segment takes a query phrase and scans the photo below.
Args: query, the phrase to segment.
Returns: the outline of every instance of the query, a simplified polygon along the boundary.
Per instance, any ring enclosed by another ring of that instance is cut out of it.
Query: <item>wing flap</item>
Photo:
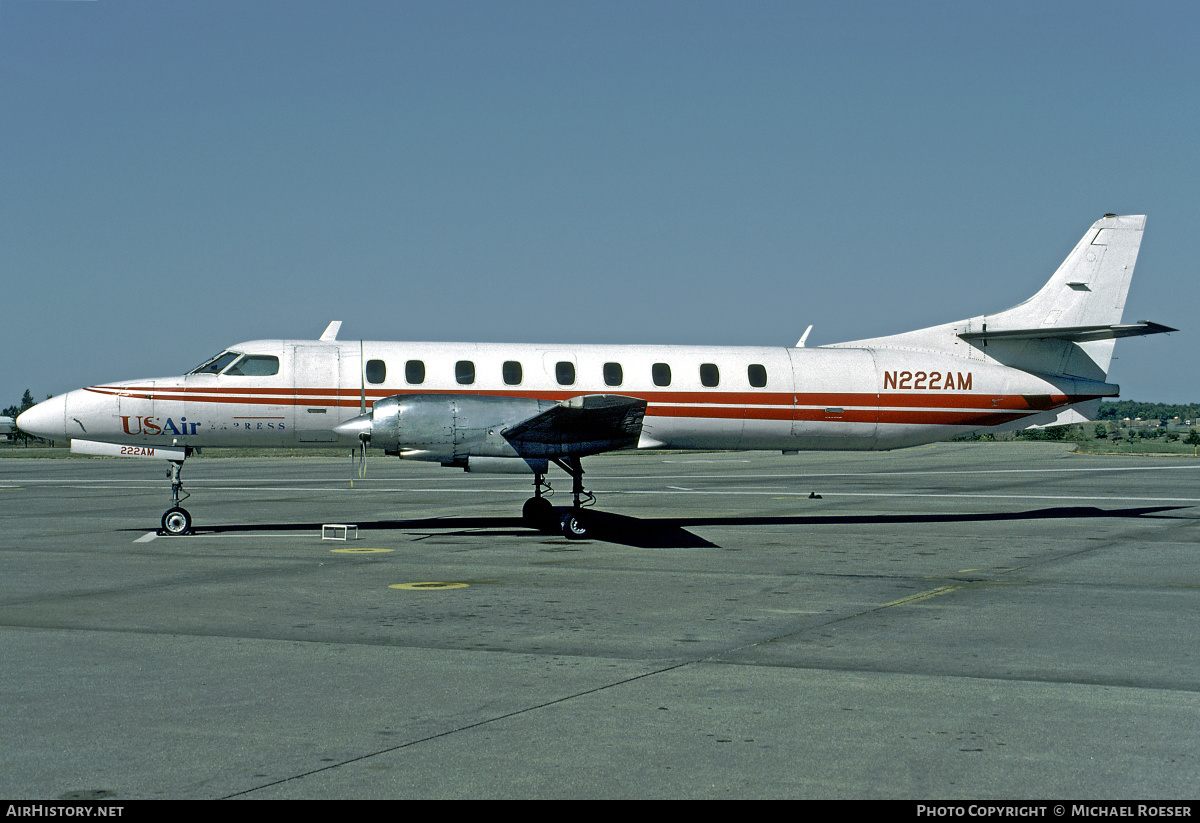
[[[573,397],[512,426],[502,432],[505,439],[523,456],[580,456],[618,449],[635,447],[640,437],[647,404],[645,400],[619,395],[602,394]]]

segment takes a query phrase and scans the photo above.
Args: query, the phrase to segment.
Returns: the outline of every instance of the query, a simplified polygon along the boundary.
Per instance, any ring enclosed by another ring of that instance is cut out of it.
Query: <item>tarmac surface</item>
[[[163,463],[145,460],[0,460],[0,740],[0,796],[13,799],[546,797],[1052,799],[1195,799],[1200,778],[1200,459],[1075,456],[1061,445],[954,443],[890,453],[621,454],[585,459],[587,485],[598,495],[598,538],[579,542],[525,528],[518,515],[531,481],[518,475],[476,475],[376,456],[359,479],[350,458],[191,459],[183,472],[197,535],[154,536],[170,494]],[[321,540],[324,523],[357,524],[358,540]],[[556,504],[568,504],[570,480],[555,469]]]

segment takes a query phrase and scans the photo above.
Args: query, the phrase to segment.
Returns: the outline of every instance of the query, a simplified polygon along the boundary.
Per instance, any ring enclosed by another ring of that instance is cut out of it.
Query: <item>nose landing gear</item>
[[[191,527],[192,522],[190,513],[179,505],[191,495],[183,490],[181,475],[184,460],[172,460],[167,475],[171,481],[172,491],[171,506],[163,515],[161,519],[161,529],[156,533],[160,535],[181,536],[195,533]]]

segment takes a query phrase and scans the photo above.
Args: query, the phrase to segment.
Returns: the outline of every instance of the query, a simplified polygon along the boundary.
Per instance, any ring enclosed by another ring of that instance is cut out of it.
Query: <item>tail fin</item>
[[[984,315],[980,320],[995,329],[1032,329],[1106,326],[1120,323],[1131,278],[1141,243],[1146,219],[1145,215],[1131,216],[1106,215],[1090,228],[1047,283],[1034,296],[1015,307],[995,315]]]
[[[1095,222],[1045,285],[1033,297],[1006,311],[887,337],[837,344],[841,347],[881,347],[941,351],[974,359],[991,360],[1022,370],[1103,381],[1109,369],[1115,338],[1175,330],[1151,322],[1119,325],[1147,218],[1143,215],[1119,216],[1110,214]]]

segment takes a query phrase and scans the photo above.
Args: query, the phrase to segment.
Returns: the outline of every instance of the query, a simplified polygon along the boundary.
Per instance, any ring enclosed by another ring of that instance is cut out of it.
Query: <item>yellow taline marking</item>
[[[407,590],[423,590],[446,589],[464,588],[470,585],[466,583],[456,582],[413,582],[409,583],[393,584],[388,588]]]
[[[395,551],[391,549],[381,548],[345,548],[329,550],[333,553],[361,554],[380,553],[387,553]]]
[[[932,590],[914,595],[884,604],[878,608],[884,608],[913,603],[952,592],[962,588],[962,586],[946,586],[936,588]]]

